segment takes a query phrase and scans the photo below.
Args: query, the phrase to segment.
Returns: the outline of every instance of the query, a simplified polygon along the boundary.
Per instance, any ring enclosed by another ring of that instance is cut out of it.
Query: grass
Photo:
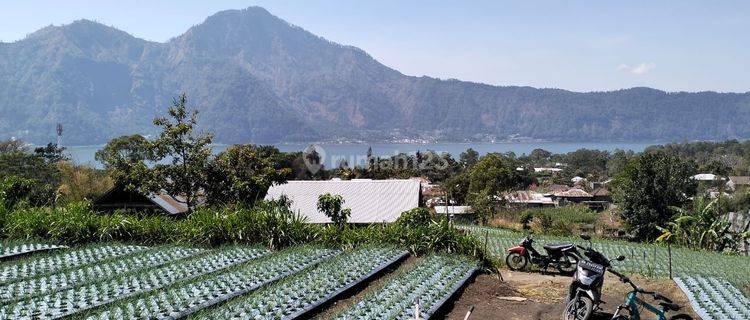
[[[490,225],[501,227],[514,229],[520,231],[526,228],[540,234],[561,235],[571,235],[582,230],[589,230],[596,226],[601,214],[590,210],[587,206],[581,205],[568,205],[568,206],[549,208],[533,208],[521,210],[509,210],[500,212],[490,223]]]

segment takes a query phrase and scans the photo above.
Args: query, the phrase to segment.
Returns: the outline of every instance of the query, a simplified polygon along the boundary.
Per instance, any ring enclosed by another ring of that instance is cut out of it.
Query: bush
[[[363,244],[392,245],[406,248],[416,254],[440,251],[470,255],[485,260],[480,241],[472,236],[451,226],[447,219],[434,219],[424,207],[407,211],[396,223],[361,226],[346,225],[342,228],[332,225],[309,224],[286,205],[276,202],[262,202],[250,207],[201,208],[184,219],[179,220],[164,216],[148,216],[118,212],[108,215],[93,212],[88,202],[78,202],[62,207],[21,208],[6,212],[0,220],[0,228],[3,236],[12,239],[39,238],[66,244],[80,244],[98,241],[114,241],[131,242],[149,245],[176,243],[215,246],[231,243],[262,244],[273,249],[277,249],[297,244],[314,243],[337,247],[352,248]]]
[[[415,227],[424,226],[428,224],[433,220],[433,216],[427,208],[415,208],[410,210],[403,212],[400,216],[396,221],[396,223],[402,226],[407,227]]]
[[[547,212],[541,212],[537,214],[536,213],[535,217],[537,220],[539,227],[543,233],[549,233],[554,221],[551,215]]]
[[[11,209],[19,202],[27,197],[33,186],[33,181],[14,176],[9,176],[0,180],[0,204],[6,208]]]
[[[524,230],[526,230],[530,229],[529,222],[530,224],[534,217],[534,214],[532,210],[524,210],[521,215],[519,221],[522,225]]]

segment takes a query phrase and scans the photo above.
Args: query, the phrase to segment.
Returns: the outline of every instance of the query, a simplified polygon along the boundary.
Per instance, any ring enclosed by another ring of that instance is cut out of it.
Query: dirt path
[[[534,273],[502,271],[503,281],[496,275],[480,275],[459,295],[451,306],[447,306],[446,314],[442,319],[457,320],[462,320],[472,304],[475,308],[470,319],[544,320],[560,319],[563,311],[563,302],[568,286],[572,280],[570,277],[546,275]],[[695,319],[699,319],[692,310],[686,297],[670,279],[651,279],[635,276],[631,278],[642,287],[656,290],[683,306],[682,312],[691,314]],[[605,281],[603,300],[608,302],[602,306],[605,311],[613,312],[616,307],[623,301],[630,287],[617,281],[615,277],[608,277]],[[595,319],[610,319],[612,314],[599,314]]]

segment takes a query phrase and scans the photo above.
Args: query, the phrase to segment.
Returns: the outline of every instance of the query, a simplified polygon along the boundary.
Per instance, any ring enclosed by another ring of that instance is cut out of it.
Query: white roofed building
[[[309,223],[331,223],[330,219],[317,209],[318,196],[327,193],[342,196],[344,200],[343,208],[351,208],[349,223],[367,224],[372,223],[387,223],[394,222],[402,212],[419,207],[421,195],[421,183],[417,180],[383,180],[356,179],[352,180],[292,181],[270,187],[266,196],[265,200],[276,200],[283,194],[292,201],[291,209],[305,217]]]
[[[695,180],[700,181],[715,181],[724,180],[724,178],[714,174],[708,173],[700,173],[702,174],[697,174],[691,177]]]

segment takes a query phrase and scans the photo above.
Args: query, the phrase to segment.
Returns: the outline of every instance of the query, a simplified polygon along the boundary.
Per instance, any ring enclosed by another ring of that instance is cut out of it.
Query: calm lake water
[[[545,143],[442,143],[420,144],[317,144],[316,149],[323,157],[325,165],[330,168],[336,166],[343,158],[351,165],[364,161],[368,147],[372,147],[374,156],[387,157],[402,153],[410,154],[422,151],[432,150],[440,153],[447,152],[456,158],[468,148],[472,148],[482,155],[491,152],[513,152],[518,155],[528,154],[533,150],[539,148],[555,153],[566,153],[583,148],[612,151],[616,149],[629,150],[639,152],[656,143],[652,142],[634,143],[568,143],[547,142]],[[102,144],[92,146],[77,146],[67,147],[67,153],[76,163],[87,164],[97,167],[102,167],[94,158],[94,153],[103,147]],[[277,144],[276,147],[285,152],[304,151],[310,144]],[[219,152],[225,149],[225,145],[213,146],[214,152]]]

